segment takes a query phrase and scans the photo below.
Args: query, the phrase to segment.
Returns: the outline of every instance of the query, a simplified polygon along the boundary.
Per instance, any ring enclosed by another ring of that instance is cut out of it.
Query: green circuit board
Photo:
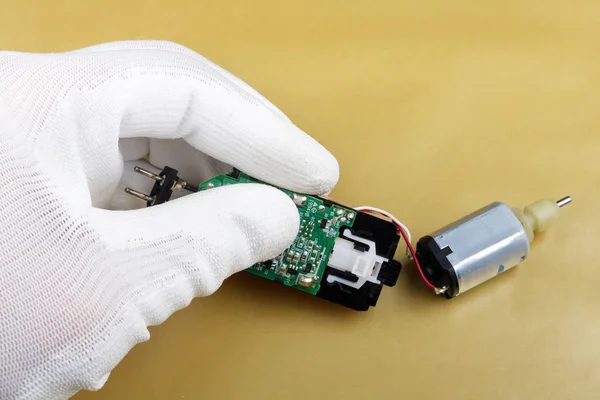
[[[356,215],[355,211],[330,202],[321,198],[293,192],[278,188],[290,196],[296,205],[300,216],[300,229],[296,238],[292,244],[285,252],[274,259],[261,262],[250,267],[247,271],[271,280],[276,281],[314,295],[319,291],[320,282],[328,262],[330,254],[342,227],[353,225]],[[226,185],[242,183],[263,183],[242,173],[228,175],[219,175],[203,183],[199,187],[200,191],[208,190]]]

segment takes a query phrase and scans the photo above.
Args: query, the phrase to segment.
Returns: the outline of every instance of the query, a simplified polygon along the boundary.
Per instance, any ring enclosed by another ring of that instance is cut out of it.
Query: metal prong
[[[171,190],[175,190],[182,192],[184,190],[185,182],[179,180],[173,183]]]
[[[177,190],[182,192],[185,190],[193,192],[197,192],[198,191],[195,187],[180,179],[174,183],[172,188],[173,190]]]
[[[572,198],[569,196],[568,196],[561,199],[556,202],[558,206],[559,207],[563,207],[563,206],[568,204],[572,202]]]
[[[149,202],[155,199],[147,195],[127,187],[125,190],[126,193],[142,200]]]
[[[435,294],[437,295],[445,293],[448,288],[444,286],[445,287],[439,288],[436,287],[434,290]]]
[[[184,185],[184,189],[192,192],[197,192],[198,190],[198,188],[191,185],[187,183]]]
[[[140,167],[136,166],[135,165],[134,170],[135,172],[140,173],[140,174],[156,181],[162,181],[163,179],[164,178]]]

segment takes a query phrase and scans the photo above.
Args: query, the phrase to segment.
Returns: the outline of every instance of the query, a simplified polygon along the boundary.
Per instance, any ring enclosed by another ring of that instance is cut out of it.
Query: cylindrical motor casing
[[[417,257],[427,279],[438,288],[445,288],[444,295],[448,298],[452,298],[473,288],[520,263],[530,254],[530,244],[526,231],[511,209],[505,203],[495,202],[458,220],[435,232],[420,239],[417,245]]]

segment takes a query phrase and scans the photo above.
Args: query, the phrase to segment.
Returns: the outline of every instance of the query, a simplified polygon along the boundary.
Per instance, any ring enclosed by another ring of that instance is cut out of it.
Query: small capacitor
[[[308,251],[304,251],[302,254],[301,259],[300,261],[305,264],[308,257]]]
[[[294,251],[289,251],[286,256],[286,261],[289,263],[291,263],[295,254]]]
[[[438,294],[442,294],[447,298],[453,298],[489,280],[524,261],[530,253],[530,244],[534,239],[536,234],[545,230],[558,219],[560,208],[572,201],[569,196],[558,201],[542,200],[533,203],[521,210],[512,208],[502,202],[494,202],[420,239],[417,244],[416,254],[424,276],[435,287]]]

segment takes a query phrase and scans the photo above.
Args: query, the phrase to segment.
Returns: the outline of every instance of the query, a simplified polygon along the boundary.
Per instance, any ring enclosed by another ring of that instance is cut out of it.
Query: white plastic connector
[[[329,267],[349,272],[358,277],[358,282],[352,282],[346,279],[332,275],[328,275],[327,281],[331,283],[337,281],[351,287],[358,288],[362,287],[367,280],[377,284],[381,284],[377,278],[383,263],[390,260],[376,255],[375,242],[353,235],[347,230],[342,234],[348,238],[365,244],[369,246],[369,251],[362,251],[355,248],[354,243],[350,240],[340,237],[336,239],[332,253],[328,263]]]

